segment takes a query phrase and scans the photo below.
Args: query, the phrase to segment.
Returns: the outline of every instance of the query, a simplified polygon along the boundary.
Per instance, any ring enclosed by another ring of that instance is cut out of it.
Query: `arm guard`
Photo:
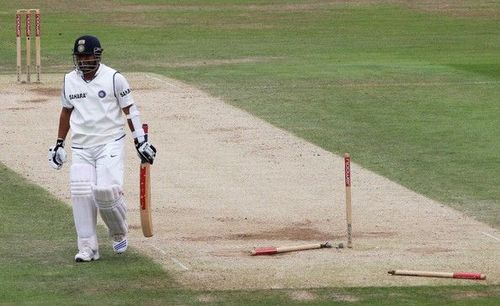
[[[134,129],[133,133],[132,133],[135,140],[139,143],[141,143],[145,141],[145,135],[140,118],[140,113],[134,103],[129,109],[129,114],[125,117],[132,122],[133,129]]]

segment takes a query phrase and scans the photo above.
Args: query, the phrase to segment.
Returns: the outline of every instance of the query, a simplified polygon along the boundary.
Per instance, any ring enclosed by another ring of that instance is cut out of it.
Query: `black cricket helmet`
[[[75,41],[73,49],[73,61],[76,68],[84,73],[88,73],[97,70],[100,62],[103,49],[97,37],[89,35],[83,35],[85,36],[78,37]],[[93,59],[83,59],[80,57],[85,55],[93,55]]]

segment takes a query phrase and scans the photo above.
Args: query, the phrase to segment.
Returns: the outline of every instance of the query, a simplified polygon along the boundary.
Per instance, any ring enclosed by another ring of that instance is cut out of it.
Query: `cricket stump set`
[[[41,15],[39,9],[20,9],[16,11],[16,40],[17,62],[17,81],[22,82],[31,83],[31,47],[32,25],[32,17],[34,17],[35,23],[35,54],[36,82],[40,82],[41,66]],[[21,76],[23,72],[22,65],[22,26],[23,24],[22,17],[25,17],[24,20],[26,43],[25,49],[26,53],[25,64],[26,81],[21,81]]]
[[[458,279],[479,280],[486,280],[486,274],[471,272],[452,272],[430,271],[397,270],[391,270],[387,272],[394,276],[410,276],[425,277],[448,278]],[[352,248],[352,204],[351,189],[352,185],[351,178],[351,158],[349,153],[345,153],[343,157],[344,161],[345,200],[346,210],[346,218],[347,228],[346,235],[348,248]],[[251,255],[271,255],[288,252],[307,250],[328,248],[332,248],[332,245],[328,242],[324,243],[319,243],[291,246],[269,247],[259,247],[251,251]],[[335,248],[340,249],[344,247],[342,243],[339,243]]]
[[[344,169],[345,191],[346,217],[347,229],[346,233],[347,239],[347,247],[352,249],[352,216],[351,177],[351,158],[349,153],[344,153]],[[292,246],[270,247],[262,247],[256,248],[251,251],[251,255],[270,255],[287,252],[307,250],[327,248],[332,248],[332,245],[328,242],[324,243],[318,243]],[[339,243],[335,248],[338,249],[342,249],[344,247],[343,243]]]

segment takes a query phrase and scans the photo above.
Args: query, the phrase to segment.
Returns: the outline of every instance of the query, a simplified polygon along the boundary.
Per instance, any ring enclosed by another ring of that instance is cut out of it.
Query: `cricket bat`
[[[148,162],[144,163],[141,162],[140,167],[140,209],[141,225],[144,237],[153,237],[153,229],[151,211],[151,193],[150,174],[151,166]],[[143,129],[145,133],[145,138],[147,142],[148,135],[148,125],[143,123]]]

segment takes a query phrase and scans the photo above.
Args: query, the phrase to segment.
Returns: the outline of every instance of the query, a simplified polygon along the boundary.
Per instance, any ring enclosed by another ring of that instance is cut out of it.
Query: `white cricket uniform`
[[[114,186],[120,186],[117,190],[121,190],[123,183],[123,173],[125,126],[126,121],[121,109],[133,104],[134,102],[128,82],[120,73],[101,63],[93,80],[87,82],[83,79],[80,71],[75,70],[65,75],[61,96],[62,107],[72,109],[70,124],[72,144],[72,163],[70,174],[71,195],[74,219],[78,237],[78,246],[80,251],[86,247],[90,247],[94,251],[98,251],[98,246],[96,230],[96,219],[97,207],[112,236],[116,234],[126,235],[127,230],[126,215],[126,205],[121,192],[112,197],[111,201],[96,202],[96,187],[113,190]]]
[[[87,148],[109,143],[125,135],[125,120],[121,110],[134,102],[128,82],[119,72],[101,63],[97,71],[94,79],[88,82],[82,78],[82,73],[75,70],[65,75],[61,99],[63,107],[73,109],[70,122],[72,138],[72,147],[83,148]]]

